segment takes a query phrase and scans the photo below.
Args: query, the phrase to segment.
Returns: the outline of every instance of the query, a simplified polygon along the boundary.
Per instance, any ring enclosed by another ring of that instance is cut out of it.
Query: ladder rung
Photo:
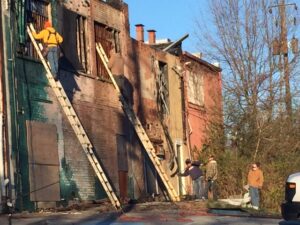
[[[88,143],[82,143],[82,145],[86,145],[88,149],[90,149],[90,145],[92,144]]]
[[[52,88],[56,88],[60,90],[62,90],[62,87],[60,87],[56,85],[57,86],[53,86]]]
[[[67,114],[68,117],[72,117],[75,118],[77,116],[73,114]]]
[[[90,148],[88,148],[88,152],[91,154],[94,154],[94,151]],[[97,164],[96,162],[95,164]]]

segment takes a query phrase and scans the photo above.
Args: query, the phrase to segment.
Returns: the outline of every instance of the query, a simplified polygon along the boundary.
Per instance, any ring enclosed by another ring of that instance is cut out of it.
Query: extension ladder
[[[105,174],[103,170],[99,161],[94,153],[94,148],[85,131],[75,111],[64,90],[60,82],[59,81],[55,81],[51,72],[49,64],[43,56],[41,51],[42,49],[42,44],[38,45],[32,34],[35,30],[31,23],[30,26],[27,26],[27,31],[30,38],[46,71],[46,76],[49,82],[50,86],[53,90],[58,99],[59,103],[61,104],[62,108],[66,115],[77,137],[92,167],[95,172],[107,195],[113,205],[117,209],[121,209],[121,204]]]
[[[152,144],[141,123],[133,110],[131,106],[129,106],[122,94],[114,78],[112,73],[108,67],[108,63],[109,61],[105,52],[101,44],[102,43],[96,43],[96,48],[99,55],[111,79],[116,90],[119,95],[120,100],[123,106],[123,110],[132,124],[145,150],[153,164],[161,179],[168,193],[169,197],[171,201],[179,201],[180,199],[178,195],[170,181],[160,162],[160,161],[155,152],[155,150]]]

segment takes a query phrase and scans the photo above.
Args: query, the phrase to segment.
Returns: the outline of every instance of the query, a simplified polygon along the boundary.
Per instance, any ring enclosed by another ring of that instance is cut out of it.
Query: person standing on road
[[[200,168],[199,169],[200,163],[198,167],[196,164],[192,164],[192,162],[190,159],[186,159],[185,164],[186,162],[186,167],[183,173],[178,173],[178,176],[190,176],[192,180],[193,186],[193,194],[196,199],[201,199],[201,178],[203,175],[203,174]]]
[[[251,166],[251,168],[248,174],[248,182],[250,195],[251,199],[251,203],[254,209],[258,210],[259,209],[260,195],[260,189],[262,188],[264,180],[263,173],[261,170],[257,165],[260,165],[260,163],[253,163]]]
[[[217,200],[216,187],[217,173],[218,175],[217,167],[217,163],[214,159],[214,156],[210,154],[206,168],[206,173],[207,189],[208,199],[212,199],[215,201]]]

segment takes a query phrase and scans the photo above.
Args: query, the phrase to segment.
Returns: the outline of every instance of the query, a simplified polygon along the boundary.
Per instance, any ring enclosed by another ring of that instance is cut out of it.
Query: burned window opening
[[[44,25],[45,21],[49,20],[50,14],[50,5],[49,1],[29,0],[31,1],[27,1],[25,7],[26,11],[26,15],[25,15],[27,24],[28,23],[32,23],[36,30],[37,31],[41,31],[44,27]],[[24,18],[23,16],[22,18],[22,5],[21,2],[19,6],[19,11],[18,9],[20,15],[18,23],[19,23],[19,41],[20,47],[18,51],[19,54],[37,59],[39,59],[38,55],[32,43],[29,38],[26,34],[26,26],[27,25],[22,22]],[[26,38],[25,42],[23,37],[27,37]]]
[[[100,42],[107,56],[109,56],[110,50],[114,47],[116,52],[121,52],[120,45],[119,31],[118,31],[103,24],[97,23],[95,23],[95,43]],[[97,69],[97,76],[105,80],[110,80],[109,76],[103,63],[101,59],[97,53],[96,57]]]
[[[158,104],[159,110],[162,115],[166,115],[169,114],[169,89],[168,70],[168,66],[166,63],[159,61],[158,64],[159,72],[158,70],[157,84],[158,92],[157,90],[158,98]]]
[[[77,74],[79,72],[83,74],[90,73],[89,68],[89,63],[88,59],[89,47],[87,25],[87,18],[73,11],[63,7],[62,15],[64,21],[68,21],[68,23],[62,23],[62,35],[65,41],[61,45],[61,49],[62,53],[59,59],[59,65],[61,70],[66,71]]]
[[[81,65],[81,68],[82,72],[88,72],[87,53],[87,46],[86,39],[87,41],[86,32],[86,18],[82,16],[78,15],[76,19],[76,35],[77,37],[76,41],[77,45],[77,49],[78,59]]]

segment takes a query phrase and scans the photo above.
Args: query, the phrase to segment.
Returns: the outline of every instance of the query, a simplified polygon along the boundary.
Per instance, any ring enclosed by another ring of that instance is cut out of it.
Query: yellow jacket
[[[38,40],[42,39],[43,43],[50,47],[52,46],[56,46],[64,41],[61,35],[57,32],[55,30],[53,27],[49,27],[45,29],[44,29],[37,34],[38,33],[33,32],[33,37]]]

